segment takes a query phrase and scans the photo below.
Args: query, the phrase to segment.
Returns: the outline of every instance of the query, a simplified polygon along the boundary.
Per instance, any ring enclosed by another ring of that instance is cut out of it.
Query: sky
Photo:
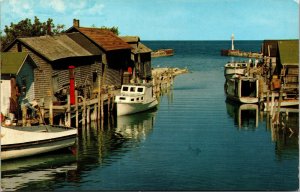
[[[134,35],[138,36],[143,40],[229,40],[233,32],[236,40],[253,40],[276,39],[299,39],[299,0],[0,0],[1,11],[0,22],[1,30],[3,30],[5,25],[15,24],[24,19],[29,18],[33,23],[35,15],[39,18],[41,22],[45,22],[49,18],[53,19],[53,24],[64,24],[66,29],[72,27],[74,17],[80,20],[80,26],[85,27],[97,26],[118,27],[121,36],[130,35]]]

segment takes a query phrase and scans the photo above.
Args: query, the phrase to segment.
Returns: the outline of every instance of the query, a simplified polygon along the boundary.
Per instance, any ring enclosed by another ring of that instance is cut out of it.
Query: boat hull
[[[153,99],[151,102],[145,103],[117,103],[117,116],[127,115],[136,113],[148,110],[153,108],[157,106],[158,104],[158,103],[157,99]]]
[[[241,77],[236,77],[238,78],[234,78],[226,79],[225,86],[226,87],[224,87],[227,98],[231,100],[246,104],[251,104],[258,103],[259,101],[258,92],[259,88],[259,84],[257,79],[253,78]]]
[[[49,152],[65,148],[74,145],[76,141],[77,135],[77,129],[71,128],[62,128],[63,130],[56,131],[61,128],[51,128],[51,126],[37,126],[37,128],[31,129],[24,127],[24,130],[4,127],[1,127],[1,160],[4,160],[17,158],[35,155]]]

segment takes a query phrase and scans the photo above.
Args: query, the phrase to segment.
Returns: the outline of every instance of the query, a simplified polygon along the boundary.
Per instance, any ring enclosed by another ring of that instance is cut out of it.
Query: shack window
[[[135,87],[131,87],[130,90],[130,92],[135,92]]]
[[[143,92],[143,88],[138,88],[137,91],[141,93]]]
[[[122,89],[122,91],[128,91],[128,87],[126,86],[125,85]]]

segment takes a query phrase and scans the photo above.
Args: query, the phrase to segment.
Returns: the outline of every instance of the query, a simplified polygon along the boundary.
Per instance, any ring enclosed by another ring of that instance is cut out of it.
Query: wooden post
[[[110,106],[111,100],[111,96],[108,90],[108,100],[107,105],[108,115],[107,115],[109,118],[110,114]]]
[[[22,109],[22,125],[25,126],[26,126],[27,122],[26,123],[27,111],[26,105],[25,107],[23,104]]]
[[[75,109],[76,115],[75,120],[76,118],[75,122],[76,120],[76,125],[75,125],[77,129],[79,125],[79,117],[78,102],[78,92],[79,91],[75,90]]]
[[[98,105],[97,120],[101,119],[100,118],[101,108],[100,109],[101,101],[101,74],[98,78],[98,93],[97,97],[98,101]]]
[[[49,121],[50,125],[53,125],[53,105],[52,98],[49,103]]]
[[[104,101],[103,94],[100,95],[101,101],[101,118],[103,121],[104,117]]]
[[[86,123],[86,99],[84,96],[83,100],[83,104],[82,115],[82,124],[85,125]]]
[[[270,110],[269,102],[270,98],[269,99],[270,95],[268,90],[267,93],[267,97],[266,95],[267,99],[266,97],[267,101],[267,104],[266,109],[267,107],[266,111],[269,112]]]
[[[44,121],[44,106],[41,106],[39,109],[39,118],[40,116],[39,120],[39,124],[45,124]]]
[[[87,124],[91,123],[90,122],[90,105],[88,105],[87,108],[87,114],[86,118],[87,120]]]
[[[67,96],[68,101],[68,105],[67,108],[68,106],[67,111],[67,118],[68,126],[71,126],[71,106],[70,99],[70,95]]]

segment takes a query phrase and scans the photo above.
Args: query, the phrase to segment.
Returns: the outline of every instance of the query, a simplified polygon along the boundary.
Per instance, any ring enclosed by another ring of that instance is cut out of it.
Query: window
[[[134,98],[132,98],[131,101],[134,101]]]
[[[118,99],[122,100],[126,100],[126,98],[125,97],[121,97]]]
[[[126,86],[124,86],[122,90],[123,91],[128,91],[128,87]]]
[[[143,92],[143,88],[141,87],[140,87],[136,90],[140,93],[142,93]]]
[[[135,92],[135,87],[131,87],[130,90],[130,92]]]

